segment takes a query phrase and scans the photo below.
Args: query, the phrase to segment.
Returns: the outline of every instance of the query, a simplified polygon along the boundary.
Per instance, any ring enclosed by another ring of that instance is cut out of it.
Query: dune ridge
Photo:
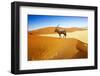
[[[88,43],[88,37],[87,39],[88,35],[88,30],[84,30],[82,31],[78,31],[72,32],[68,32],[66,38],[74,38],[79,40],[85,43]],[[54,37],[59,38],[59,36],[56,32],[56,35],[55,33],[53,34],[42,34],[38,35],[41,36]]]

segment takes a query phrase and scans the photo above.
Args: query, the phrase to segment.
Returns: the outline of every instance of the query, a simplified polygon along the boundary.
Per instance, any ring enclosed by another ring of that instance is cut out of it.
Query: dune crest
[[[88,37],[87,39],[88,35],[88,31],[86,30],[82,31],[77,31],[69,33],[68,32],[66,38],[74,38],[79,40],[85,43],[88,43]],[[59,38],[59,35],[57,34],[40,34],[40,36],[53,37]]]
[[[45,28],[40,28],[41,29],[33,30],[33,31],[29,31],[29,34],[39,35],[38,34],[54,34],[55,33],[54,31],[56,27],[45,27]],[[71,27],[71,28],[62,28],[62,29],[65,29],[67,32],[83,31],[83,30],[86,30],[85,28]],[[60,27],[61,28],[61,27]]]

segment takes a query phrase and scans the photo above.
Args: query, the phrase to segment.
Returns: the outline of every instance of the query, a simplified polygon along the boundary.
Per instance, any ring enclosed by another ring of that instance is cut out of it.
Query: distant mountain
[[[29,34],[35,34],[33,35],[40,34],[51,34],[56,33],[55,30],[56,27],[44,27],[46,28],[36,29],[38,30],[29,31]],[[76,27],[66,28],[58,27],[66,30],[66,32],[73,32],[78,31],[87,30],[84,28],[80,28]]]

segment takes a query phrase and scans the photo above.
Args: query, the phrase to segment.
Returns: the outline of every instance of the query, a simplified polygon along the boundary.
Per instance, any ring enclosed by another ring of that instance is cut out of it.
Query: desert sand
[[[55,29],[53,28],[54,29],[50,28],[46,29],[46,27],[44,31],[42,27],[42,31],[40,32],[41,29],[33,31],[29,32],[28,37],[28,59],[29,61],[36,60],[48,60],[63,59],[72,59],[87,58],[88,56],[88,39],[87,41],[88,37],[87,39],[88,31],[85,29],[74,28],[72,29],[73,28],[68,28],[67,31],[68,33],[67,32],[67,37],[65,38],[59,38],[58,34],[57,34],[53,31],[51,31]],[[68,29],[69,29],[71,30],[68,31]],[[47,30],[49,29],[49,31]],[[35,32],[37,31],[37,33]]]
[[[88,37],[87,39],[88,33],[88,31],[86,30],[82,31],[78,31],[72,32],[68,32],[66,38],[74,38],[79,40],[85,43],[88,43]],[[40,34],[40,36],[55,37],[59,38],[59,35],[57,34]]]
[[[35,30],[34,30],[28,33],[32,33],[33,35],[42,34],[55,34],[53,33],[57,34],[54,32],[55,28],[56,27],[44,27],[46,28],[42,28]],[[80,28],[76,27],[73,27],[69,28],[61,28],[64,29],[68,32],[72,32],[79,31],[87,30],[87,28]]]

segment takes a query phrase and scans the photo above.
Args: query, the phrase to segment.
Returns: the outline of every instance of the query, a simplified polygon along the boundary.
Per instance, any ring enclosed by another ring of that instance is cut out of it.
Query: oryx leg
[[[61,34],[59,34],[60,39],[61,38]]]
[[[66,32],[64,35],[64,38],[66,38]]]

